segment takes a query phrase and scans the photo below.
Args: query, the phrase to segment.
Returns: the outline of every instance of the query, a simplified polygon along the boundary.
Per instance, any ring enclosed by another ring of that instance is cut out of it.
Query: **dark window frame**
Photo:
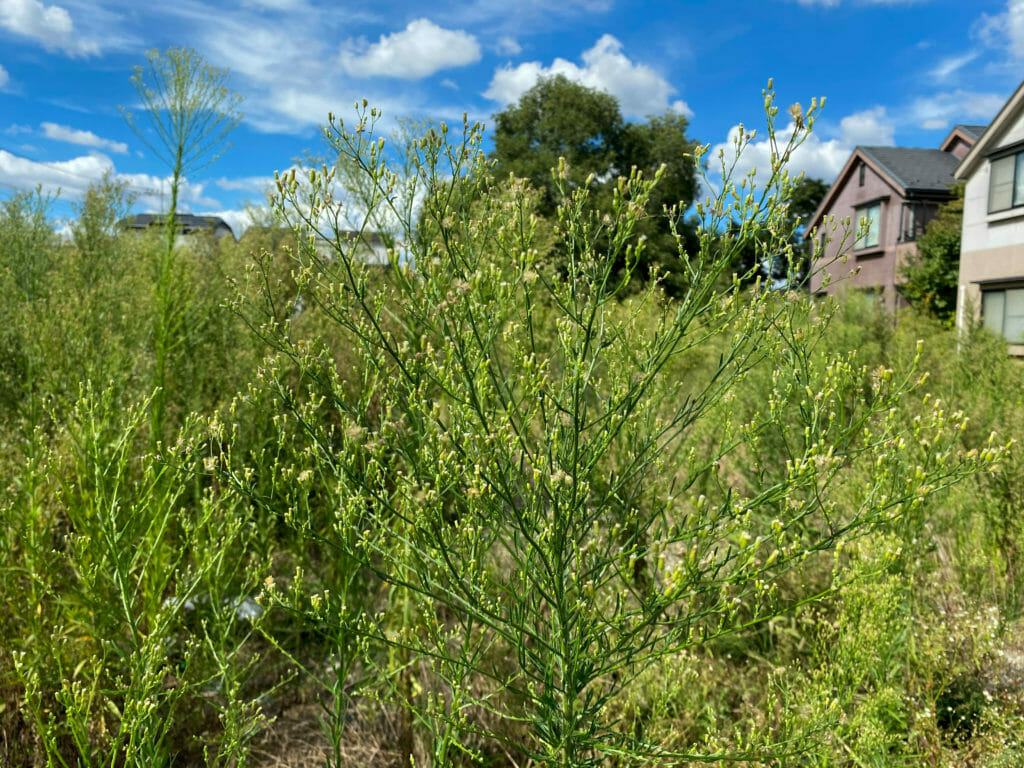
[[[1007,319],[1006,310],[1007,291],[1024,291],[1024,282],[1017,280],[1008,280],[981,285],[981,305],[980,310],[981,322],[992,332],[1003,337],[1011,344],[1024,344],[1024,332],[1019,339],[1011,339],[1006,334],[1006,323]],[[1002,294],[1002,314],[998,323],[990,322],[991,318],[985,315],[986,296],[990,296],[994,294]],[[1024,314],[1014,314],[1012,318],[1024,317]]]
[[[1018,148],[1017,151],[1003,151],[989,157],[989,184],[987,204],[987,210],[989,214],[998,213],[1024,207],[1024,186],[1018,176],[1024,173],[1024,150]],[[1000,207],[994,207],[993,198],[993,183],[996,177],[996,164],[1009,161],[1011,168],[1009,184],[1010,188],[1009,205],[1004,205]]]
[[[876,199],[854,208],[854,251],[876,250],[882,247],[882,231],[885,199]],[[870,235],[870,229],[862,239],[856,235],[860,230],[860,220],[864,214],[876,207],[878,208],[878,216],[876,234],[876,240],[872,242],[867,239]]]

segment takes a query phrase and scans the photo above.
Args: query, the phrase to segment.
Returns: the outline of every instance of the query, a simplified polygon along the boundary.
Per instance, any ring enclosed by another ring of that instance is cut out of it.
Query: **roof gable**
[[[869,147],[857,146],[807,225],[808,230],[818,226],[826,211],[830,210],[835,199],[848,182],[859,161],[868,166],[902,197],[907,198],[919,195],[941,197],[949,195],[951,188],[956,182],[954,172],[959,161],[955,155],[941,149],[894,147]],[[971,131],[957,129],[978,129],[980,126],[957,126],[943,142],[943,147],[956,138],[972,143]]]

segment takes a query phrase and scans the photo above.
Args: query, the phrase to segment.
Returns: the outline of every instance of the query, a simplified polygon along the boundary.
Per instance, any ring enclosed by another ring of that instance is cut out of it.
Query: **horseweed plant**
[[[362,262],[356,242],[345,237],[331,167],[278,179],[277,210],[309,237],[296,254],[298,287],[308,314],[333,327],[334,343],[350,347],[339,366],[339,347],[292,333],[301,317],[247,305],[240,310],[290,366],[272,365],[263,375],[280,400],[279,428],[306,441],[291,463],[273,464],[294,495],[277,511],[284,520],[391,590],[377,611],[329,590],[301,596],[310,615],[369,646],[391,649],[425,677],[426,684],[382,686],[429,727],[433,760],[447,763],[459,750],[475,756],[497,746],[551,766],[593,766],[611,761],[766,760],[788,749],[770,738],[678,750],[619,727],[608,706],[633,677],[666,657],[766,621],[816,596],[781,592],[778,580],[814,555],[916,508],[932,493],[1000,459],[999,445],[966,455],[955,447],[965,419],[936,407],[909,427],[896,418],[896,407],[919,383],[919,374],[863,369],[852,355],[831,353],[816,344],[830,313],[801,294],[741,289],[728,273],[740,248],[755,240],[764,260],[787,254],[795,226],[786,214],[792,182],[785,165],[814,122],[819,106],[794,110],[796,129],[787,143],[776,142],[773,93],[764,94],[772,156],[768,182],[755,187],[753,173],[736,182],[724,155],[721,191],[697,205],[700,249],[685,255],[687,289],[676,302],[665,299],[654,279],[636,288],[635,266],[646,245],[637,234],[657,181],[633,171],[619,179],[609,206],[595,211],[587,185],[569,189],[565,164],[554,170],[562,195],[553,252],[540,254],[534,192],[519,179],[495,180],[480,150],[481,126],[465,124],[458,138],[443,124],[418,140],[413,174],[389,171],[386,141],[373,139],[378,112],[363,107],[351,132],[333,117],[324,133],[344,164],[365,176],[373,219],[389,218],[401,233],[384,268]],[[761,367],[771,370],[761,409],[742,421],[729,416],[731,392]],[[784,433],[789,455],[760,455],[764,435]],[[300,572],[288,598],[275,588],[263,597],[296,604],[304,581]],[[868,458],[870,477],[850,482],[842,470]],[[737,465],[761,467],[760,482],[739,483]],[[225,474],[239,489],[256,495],[244,469]],[[924,460],[907,461],[909,441],[929,445]],[[718,362],[708,368],[688,364],[715,349]],[[406,621],[385,612],[399,594]],[[754,135],[740,131],[737,156]],[[416,219],[407,201],[421,200]],[[702,174],[704,147],[694,159]]]

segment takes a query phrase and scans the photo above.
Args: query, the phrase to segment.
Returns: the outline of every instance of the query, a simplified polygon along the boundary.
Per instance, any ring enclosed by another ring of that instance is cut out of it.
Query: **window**
[[[982,319],[985,326],[994,332],[1003,335],[1010,343],[1024,343],[1024,288],[1012,288],[1001,290],[985,290],[982,294]]]
[[[912,204],[904,204],[902,211],[903,218],[900,239],[903,241],[911,241],[916,240],[917,235],[916,220],[916,207]]]
[[[990,162],[989,213],[996,212],[1024,205],[1024,152],[1017,153],[994,159]]]
[[[856,230],[857,238],[854,246],[855,250],[879,246],[880,240],[881,202],[856,210]],[[867,224],[863,223],[866,218]]]
[[[862,162],[859,166],[858,186],[863,187],[865,183],[865,171],[866,167]]]
[[[929,202],[913,201],[904,202],[901,208],[901,215],[902,219],[900,228],[899,241],[904,242],[914,241],[922,235],[928,223],[936,217],[937,205]]]

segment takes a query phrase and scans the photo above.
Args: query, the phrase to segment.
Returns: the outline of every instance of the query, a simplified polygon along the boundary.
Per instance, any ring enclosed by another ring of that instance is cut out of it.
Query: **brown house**
[[[806,231],[815,231],[823,244],[823,253],[816,262],[810,280],[811,291],[815,293],[841,293],[851,289],[877,296],[889,312],[902,304],[898,288],[901,281],[898,268],[906,256],[914,251],[914,243],[928,222],[935,217],[938,206],[953,196],[954,170],[984,130],[986,126],[956,125],[937,149],[890,147],[856,147],[809,223]]]

